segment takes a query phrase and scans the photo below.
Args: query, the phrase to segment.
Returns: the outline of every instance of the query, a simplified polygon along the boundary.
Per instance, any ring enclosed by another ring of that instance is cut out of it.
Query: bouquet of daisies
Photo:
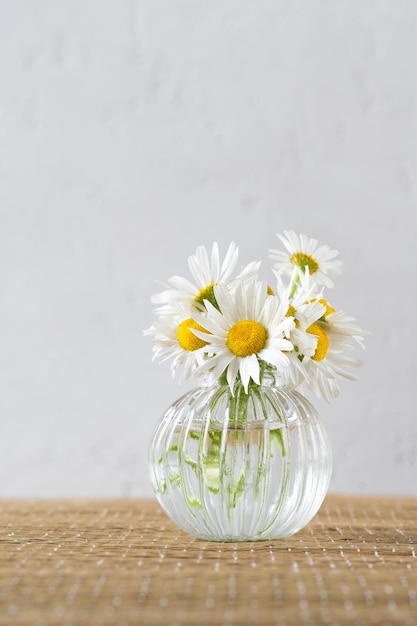
[[[327,401],[339,395],[339,377],[357,379],[346,369],[360,365],[360,361],[348,354],[358,345],[363,346],[365,333],[355,322],[354,318],[333,307],[326,298],[323,290],[333,288],[333,283],[329,275],[341,273],[341,261],[337,259],[339,253],[325,245],[319,247],[317,240],[285,230],[283,235],[277,235],[285,250],[269,250],[269,257],[272,262],[272,282],[259,278],[260,262],[251,262],[234,275],[238,259],[238,249],[234,242],[230,244],[222,264],[217,243],[213,243],[210,256],[205,246],[199,246],[194,254],[187,259],[194,282],[179,276],[170,277],[165,289],[151,298],[155,308],[156,322],[144,333],[153,337],[153,358],[163,361],[171,360],[172,375],[179,374],[180,380],[196,381],[203,375],[213,382],[220,380],[227,381],[233,395],[236,383],[241,383],[247,394],[249,385],[260,385],[264,371],[274,371],[284,384],[294,387],[305,386]]]

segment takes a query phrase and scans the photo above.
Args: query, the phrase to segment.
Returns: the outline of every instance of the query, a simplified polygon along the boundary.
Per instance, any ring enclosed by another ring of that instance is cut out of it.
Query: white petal
[[[231,390],[233,395],[233,388],[239,368],[239,361],[236,357],[230,361],[230,362],[227,369],[227,381]]]
[[[237,263],[238,255],[238,249],[235,243],[231,242],[228,249],[224,260],[221,267],[220,274],[217,280],[218,283],[221,280],[223,282],[227,281],[235,268]]]
[[[259,362],[255,354],[240,359],[239,371],[246,394],[247,392],[250,378],[252,378],[257,385],[261,382],[259,378],[260,374]]]

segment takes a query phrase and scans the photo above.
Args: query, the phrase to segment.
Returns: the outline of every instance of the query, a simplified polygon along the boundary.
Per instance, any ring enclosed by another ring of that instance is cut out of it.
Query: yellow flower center
[[[335,312],[335,309],[323,298],[321,298],[317,301],[325,307],[325,311],[321,319],[325,319],[326,317],[327,316]],[[310,301],[314,302],[318,300],[317,299],[315,298]]]
[[[316,349],[315,353],[311,358],[316,361],[320,361],[324,359],[328,351],[329,347],[329,339],[327,334],[319,324],[315,322],[307,328],[307,332],[311,334],[316,336],[318,340]]]
[[[298,252],[291,255],[290,260],[291,263],[301,268],[304,273],[307,266],[311,275],[319,270],[319,265],[317,261],[313,257],[302,252]]]
[[[288,308],[286,313],[286,317],[294,316],[292,317],[294,317],[297,311],[294,306],[290,304]],[[294,319],[295,323],[295,327],[298,328],[300,323],[298,319]]]
[[[275,295],[273,289],[269,286],[271,285],[267,285],[267,294],[273,296]]]
[[[267,340],[267,331],[261,324],[253,320],[242,320],[233,325],[228,332],[227,339],[227,346],[236,356],[245,357],[258,352],[264,348]]]
[[[190,351],[194,351],[206,345],[208,343],[198,337],[189,329],[196,329],[203,332],[208,332],[190,317],[184,321],[178,326],[177,334],[177,338],[180,345],[184,350]]]
[[[326,311],[325,309],[324,317],[325,317],[335,312],[335,309],[324,299],[322,298],[318,301],[324,306],[325,306]]]
[[[198,293],[194,300],[197,304],[197,308],[204,309],[204,300],[208,300],[214,306],[219,310],[219,308],[214,292],[214,288],[215,284],[213,283],[203,288],[201,288]]]

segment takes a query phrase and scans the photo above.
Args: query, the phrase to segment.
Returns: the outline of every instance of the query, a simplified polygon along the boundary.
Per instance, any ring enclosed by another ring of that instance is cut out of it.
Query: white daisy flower
[[[269,258],[275,261],[274,267],[280,272],[285,274],[291,276],[295,267],[300,277],[308,270],[309,274],[314,280],[317,285],[324,285],[329,288],[333,287],[333,281],[328,277],[328,273],[341,274],[341,261],[335,259],[340,252],[331,249],[326,245],[317,247],[318,243],[316,239],[309,239],[304,235],[298,235],[293,231],[284,231],[284,236],[277,234],[287,251],[270,250]]]
[[[192,329],[206,330],[192,319],[190,309],[179,304],[175,309],[175,315],[171,309],[169,315],[163,314],[158,318],[157,322],[143,333],[153,337],[153,360],[164,362],[171,359],[171,371],[173,378],[181,367],[181,374],[180,379],[188,380],[192,379],[206,358],[202,350],[206,343],[192,332]]]
[[[348,317],[342,312],[336,312],[323,298],[316,302],[324,305],[325,309],[322,317],[307,328],[307,332],[317,337],[317,346],[314,355],[303,360],[308,376],[308,386],[317,395],[322,397],[327,401],[338,396],[339,390],[338,378],[342,377],[352,380],[358,379],[346,371],[345,367],[356,367],[361,365],[361,361],[343,354],[347,351],[355,349],[356,342],[363,347],[363,338],[366,333],[353,323],[353,318]]]
[[[291,371],[293,375],[291,382],[296,387],[309,378],[303,363],[305,357],[310,357],[314,355],[317,347],[317,337],[307,332],[307,328],[322,317],[325,311],[325,308],[322,303],[315,300],[313,296],[315,285],[309,281],[308,273],[302,276],[299,282],[296,281],[295,270],[288,286],[283,283],[279,274],[275,272],[277,280],[277,294],[280,300],[288,303],[287,315],[292,316],[295,322],[295,327],[290,331],[289,340],[294,344],[294,350],[287,355],[292,364]]]
[[[204,310],[203,302],[207,300],[217,307],[214,295],[214,286],[218,284],[225,284],[231,286],[242,280],[246,280],[255,276],[260,266],[260,262],[252,262],[245,266],[239,274],[233,279],[232,278],[238,259],[238,247],[232,242],[229,246],[224,261],[220,265],[220,260],[218,244],[213,242],[210,259],[206,247],[202,246],[197,247],[196,253],[188,258],[188,266],[193,277],[194,283],[180,276],[173,276],[168,281],[168,289],[152,297],[152,302],[158,304],[169,306],[164,312],[169,312],[169,307],[176,302],[181,302],[192,305],[200,310]]]
[[[239,374],[246,393],[251,378],[256,384],[260,384],[260,360],[275,367],[279,373],[286,374],[290,364],[287,354],[294,348],[288,337],[294,326],[294,319],[286,315],[288,307],[286,303],[281,303],[277,297],[268,295],[266,281],[252,281],[238,284],[232,295],[226,287],[220,284],[213,288],[220,311],[208,301],[205,302],[207,312],[206,316],[196,314],[193,318],[211,334],[195,331],[196,336],[208,342],[202,350],[212,356],[200,369],[209,370],[213,378],[219,378],[224,372],[232,393],[234,384]]]

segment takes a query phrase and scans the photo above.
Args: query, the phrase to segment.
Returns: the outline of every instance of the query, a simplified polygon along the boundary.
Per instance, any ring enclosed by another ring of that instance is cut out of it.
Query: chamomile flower
[[[260,384],[260,360],[273,366],[279,371],[287,373],[290,363],[287,353],[294,349],[288,337],[294,326],[294,319],[290,316],[286,316],[288,306],[274,296],[268,295],[266,282],[253,280],[252,281],[238,284],[232,295],[225,286],[220,284],[213,287],[218,309],[209,301],[205,301],[206,315],[197,314],[193,317],[199,324],[205,326],[206,332],[194,331],[195,335],[208,343],[201,350],[211,356],[199,370],[210,371],[212,377],[218,378],[226,371],[226,378],[232,392],[238,375],[247,394],[251,378],[256,384]]]
[[[210,258],[205,246],[197,247],[195,255],[188,256],[188,264],[194,283],[185,278],[175,275],[168,280],[168,289],[152,297],[152,302],[161,305],[168,305],[164,312],[169,312],[169,308],[173,303],[180,302],[191,305],[200,310],[204,309],[204,301],[207,300],[217,307],[214,291],[215,284],[223,284],[232,286],[238,282],[255,276],[261,262],[252,262],[245,266],[236,277],[232,278],[238,259],[238,247],[232,242],[229,246],[222,264],[220,262],[220,258],[218,245],[215,241],[212,246]]]
[[[333,281],[328,277],[328,273],[341,274],[341,261],[336,259],[339,253],[335,250],[331,250],[327,245],[317,247],[318,243],[316,239],[308,239],[304,234],[298,235],[293,231],[284,231],[284,236],[277,234],[287,251],[270,250],[269,258],[275,262],[274,266],[278,271],[287,275],[291,276],[295,267],[300,276],[307,271],[317,285],[324,285],[329,288],[333,287]]]
[[[154,324],[143,333],[153,337],[153,360],[164,362],[171,359],[171,372],[174,377],[180,368],[180,379],[189,380],[193,378],[198,368],[205,361],[205,356],[201,349],[205,346],[205,342],[194,334],[193,330],[205,330],[191,318],[191,309],[178,303],[173,311],[171,310],[169,315],[162,313]]]
[[[287,315],[292,316],[295,322],[294,327],[291,331],[289,337],[294,346],[294,350],[287,355],[292,364],[291,371],[291,382],[295,387],[308,380],[308,375],[303,363],[305,357],[310,357],[314,355],[317,347],[317,337],[308,332],[306,329],[323,316],[325,309],[322,303],[314,299],[313,294],[316,286],[310,282],[308,274],[302,276],[299,281],[293,280],[297,277],[294,269],[292,278],[288,285],[282,282],[282,277],[274,271],[276,275],[277,281],[276,292],[280,300],[288,303]]]
[[[361,365],[361,361],[355,358],[347,356],[346,352],[354,349],[356,344],[363,346],[363,338],[366,333],[353,323],[353,318],[348,317],[341,311],[336,311],[322,298],[319,302],[324,303],[325,309],[322,317],[307,328],[307,332],[317,337],[317,346],[314,354],[303,362],[308,376],[308,386],[315,394],[322,397],[328,402],[339,394],[338,378],[342,377],[352,380],[358,380],[345,369]]]

